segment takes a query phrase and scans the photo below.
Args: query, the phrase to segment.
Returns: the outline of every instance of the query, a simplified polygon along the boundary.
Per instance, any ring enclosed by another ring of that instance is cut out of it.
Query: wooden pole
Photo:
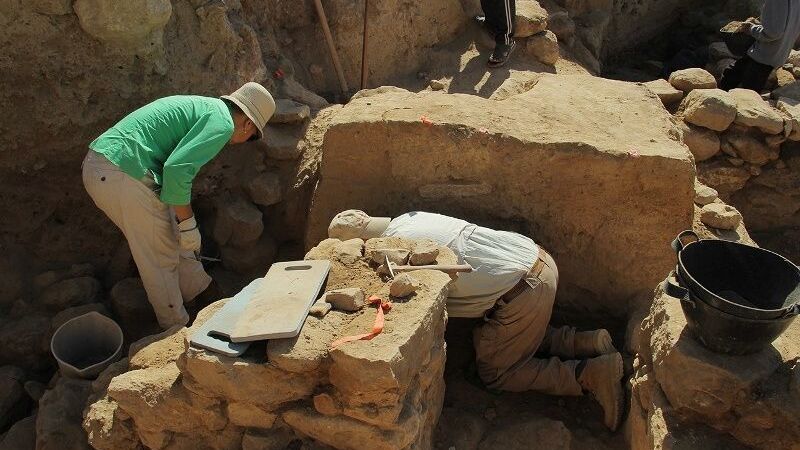
[[[364,22],[363,29],[362,52],[362,60],[361,83],[361,89],[366,89],[367,85],[368,77],[367,48],[368,48],[368,8],[369,0],[364,0]]]
[[[317,13],[329,50],[334,67],[336,71],[342,93],[346,95],[349,90],[334,42],[328,23],[327,19],[321,0],[314,0]]]

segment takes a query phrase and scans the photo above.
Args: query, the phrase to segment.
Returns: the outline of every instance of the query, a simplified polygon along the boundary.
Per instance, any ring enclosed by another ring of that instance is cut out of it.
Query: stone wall
[[[354,341],[330,350],[330,344],[339,337],[369,332],[375,319],[375,307],[349,312],[334,309],[322,317],[308,316],[299,337],[256,343],[240,358],[227,357],[189,346],[186,341],[196,329],[226,302],[222,300],[203,310],[192,328],[174,329],[132,345],[128,359],[111,368],[97,380],[83,420],[91,446],[98,450],[189,448],[233,449],[285,448],[292,442],[346,449],[431,449],[432,434],[441,410],[444,393],[443,373],[445,358],[444,330],[446,322],[445,301],[450,277],[439,271],[414,271],[409,274],[419,282],[416,292],[405,298],[390,297],[388,280],[378,277],[371,255],[376,250],[388,247],[411,250],[415,243],[398,239],[343,242],[329,238],[309,252],[307,259],[331,259],[332,267],[326,289],[356,288],[394,302],[387,314],[384,331],[372,340]],[[456,257],[447,248],[440,248],[437,263],[453,263]]]
[[[667,296],[660,287],[655,290],[655,299],[648,315],[634,333],[634,346],[637,354],[634,363],[635,373],[630,382],[632,394],[627,430],[632,450],[645,450],[671,448],[782,449],[796,449],[800,438],[800,367],[798,363],[800,356],[800,323],[794,322],[786,332],[763,351],[746,356],[728,356],[711,352],[694,339],[686,327],[686,321],[678,299]]]
[[[448,214],[530,235],[554,255],[561,272],[559,303],[563,309],[607,317],[625,317],[632,301],[674,264],[667,244],[680,230],[692,227],[694,169],[688,150],[676,140],[675,124],[654,95],[634,85],[585,76],[543,77],[532,90],[500,102],[470,96],[429,93],[412,94],[398,89],[382,89],[360,95],[338,113],[325,137],[320,182],[315,192],[309,219],[308,243],[324,238],[329,220],[340,210],[359,207],[372,214],[393,216],[416,209]]]

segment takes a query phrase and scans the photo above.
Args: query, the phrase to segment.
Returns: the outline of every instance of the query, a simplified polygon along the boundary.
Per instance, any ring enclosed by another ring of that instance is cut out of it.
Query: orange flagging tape
[[[375,305],[377,310],[377,315],[370,333],[348,336],[338,339],[331,344],[331,348],[334,349],[342,344],[349,342],[360,340],[370,340],[382,332],[385,324],[384,313],[390,311],[392,307],[391,303],[380,298],[380,297],[373,295],[368,298],[368,303],[371,305]]]

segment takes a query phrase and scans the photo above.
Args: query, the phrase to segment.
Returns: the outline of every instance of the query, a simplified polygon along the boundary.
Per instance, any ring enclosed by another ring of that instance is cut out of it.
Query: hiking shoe
[[[489,59],[488,64],[489,68],[501,67],[507,62],[516,46],[516,41],[512,38],[510,40],[510,44],[501,43],[497,43],[494,50]]]
[[[608,331],[604,329],[598,329],[598,330],[578,332],[575,333],[574,342],[574,347],[575,357],[579,358],[594,357],[606,354],[611,354],[617,352],[614,346],[610,335]]]
[[[623,375],[623,362],[620,353],[612,353],[587,360],[584,368],[578,379],[579,384],[595,398],[604,410],[604,423],[611,431],[615,431],[619,426],[623,410],[623,393],[622,386],[620,381]]]

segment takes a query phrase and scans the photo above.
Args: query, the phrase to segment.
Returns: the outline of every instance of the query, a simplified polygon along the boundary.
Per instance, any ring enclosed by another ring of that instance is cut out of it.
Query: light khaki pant
[[[178,233],[173,211],[169,206],[161,202],[153,190],[154,184],[149,178],[140,181],[130,177],[103,156],[90,149],[83,163],[83,180],[86,190],[95,203],[115,224],[125,235],[148,297],[161,327],[165,329],[175,325],[186,325],[190,317],[182,303],[192,300],[210,285],[211,278],[190,252],[180,252]]]
[[[545,266],[538,276],[530,276],[526,279],[530,286],[519,295],[507,303],[502,298],[487,316],[484,323],[474,330],[474,342],[479,375],[489,388],[517,392],[532,390],[555,395],[582,395],[581,387],[576,379],[575,370],[579,362],[575,360],[574,343],[575,329],[571,327],[554,328],[549,326],[558,283],[558,271],[554,261],[548,254],[543,255]],[[537,352],[546,353],[550,358],[535,358]]]

